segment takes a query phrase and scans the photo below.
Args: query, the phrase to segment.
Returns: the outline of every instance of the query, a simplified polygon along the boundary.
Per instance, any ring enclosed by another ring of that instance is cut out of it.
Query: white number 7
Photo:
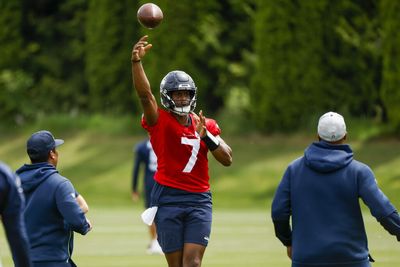
[[[197,160],[197,156],[199,151],[200,145],[200,139],[190,139],[186,137],[182,137],[181,139],[181,143],[187,145],[189,145],[193,147],[191,153],[191,155],[184,169],[183,168],[183,172],[188,173],[192,170]],[[197,132],[196,135],[197,137]]]

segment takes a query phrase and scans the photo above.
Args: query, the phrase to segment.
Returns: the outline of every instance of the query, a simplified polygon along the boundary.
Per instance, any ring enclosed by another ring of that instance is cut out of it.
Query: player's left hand
[[[205,116],[203,116],[203,113],[201,109],[199,113],[200,114],[195,114],[194,118],[195,118],[196,127],[196,131],[200,136],[200,138],[204,137],[206,134],[206,127]]]

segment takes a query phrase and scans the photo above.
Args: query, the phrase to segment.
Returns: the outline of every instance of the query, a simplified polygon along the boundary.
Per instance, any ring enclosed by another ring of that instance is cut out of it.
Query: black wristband
[[[203,141],[204,141],[210,151],[213,151],[219,147],[220,143],[218,139],[210,133],[207,131],[206,130],[206,135],[200,139]]]
[[[131,60],[131,62],[136,63],[142,61],[140,59],[138,60]]]

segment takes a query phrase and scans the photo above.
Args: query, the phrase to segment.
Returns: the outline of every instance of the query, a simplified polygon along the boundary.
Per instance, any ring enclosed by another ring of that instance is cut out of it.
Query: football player
[[[148,36],[141,37],[133,47],[131,59],[133,83],[143,109],[142,125],[149,133],[152,146],[157,157],[158,164],[157,171],[154,178],[156,182],[152,194],[151,204],[154,208],[158,239],[170,267],[201,266],[203,256],[210,237],[212,216],[212,198],[210,190],[207,154],[209,150],[214,158],[224,166],[230,166],[232,162],[232,150],[220,136],[221,131],[216,121],[205,117],[201,111],[195,115],[197,88],[192,78],[185,71],[176,70],[169,72],[162,80],[160,86],[161,103],[164,109],[159,107],[152,91],[141,61],[153,46],[147,42]]]
[[[132,173],[132,200],[137,201],[140,196],[138,188],[138,184],[140,168],[143,167],[143,182],[144,202],[145,208],[150,208],[150,197],[152,189],[154,185],[154,175],[156,171],[157,167],[157,158],[152,148],[150,141],[146,137],[146,139],[137,144],[134,149],[135,158],[134,161],[134,165]],[[151,241],[148,247],[147,252],[149,254],[163,254],[160,246],[157,240],[156,228],[154,223],[149,226],[149,230]]]

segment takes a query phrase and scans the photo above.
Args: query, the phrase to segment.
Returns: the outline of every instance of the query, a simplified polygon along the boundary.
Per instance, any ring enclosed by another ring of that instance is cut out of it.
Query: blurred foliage
[[[89,108],[91,112],[104,111],[108,111],[114,113],[122,113],[128,111],[134,111],[139,112],[138,106],[133,104],[133,91],[131,87],[130,70],[130,61],[129,51],[131,48],[131,41],[136,38],[135,29],[132,25],[135,17],[134,10],[138,9],[136,1],[127,0],[121,1],[106,0],[100,1],[90,0],[87,13],[86,34],[86,61],[85,72],[89,87]]]
[[[376,1],[299,1],[284,0],[280,1],[260,1],[256,20],[255,33],[256,38],[255,47],[255,52],[258,57],[256,74],[253,76],[251,89],[252,113],[259,126],[265,130],[274,130],[278,129],[289,130],[302,126],[314,114],[321,114],[329,110],[335,110],[346,115],[372,118],[381,114],[382,106],[379,97],[379,89],[381,70],[381,55],[379,47],[372,45],[379,41],[378,30],[376,25],[378,19]]]
[[[21,1],[12,0],[12,1],[1,0],[0,3],[0,59],[0,70],[9,69],[20,68],[20,61],[24,52],[22,43],[23,39],[22,28],[22,8]]]
[[[23,124],[27,118],[31,117],[33,107],[31,104],[31,98],[25,96],[30,96],[30,90],[33,85],[33,80],[31,76],[21,70],[12,71],[6,69],[0,72],[0,107],[0,116],[2,120],[8,123],[14,122],[18,124]]]
[[[136,18],[136,12],[143,0],[102,1],[68,0],[0,0],[0,116],[4,122],[22,124],[31,122],[53,113],[74,117],[78,114],[140,115],[141,109],[132,86],[129,60],[132,47],[139,37],[147,34],[153,47],[143,62],[154,93],[158,97],[159,83],[165,74],[174,69],[184,70],[192,76],[198,88],[198,110],[202,109],[209,115],[233,113],[257,129],[268,132],[298,130],[327,110],[334,110],[348,116],[387,124],[389,128],[400,132],[399,89],[399,35],[397,31],[399,23],[399,1],[381,0],[331,0],[309,1],[281,0],[268,1],[256,0],[152,1],[163,9],[164,19],[159,27],[151,30],[141,27]]]
[[[382,11],[381,18],[383,22],[382,24],[383,32],[382,44],[383,50],[383,80],[381,87],[382,100],[384,101],[390,123],[396,130],[396,132],[400,132],[400,74],[400,67],[399,63],[400,57],[400,34],[398,30],[400,26],[400,20],[398,15],[400,11],[400,2],[398,1],[382,0],[380,7]]]

